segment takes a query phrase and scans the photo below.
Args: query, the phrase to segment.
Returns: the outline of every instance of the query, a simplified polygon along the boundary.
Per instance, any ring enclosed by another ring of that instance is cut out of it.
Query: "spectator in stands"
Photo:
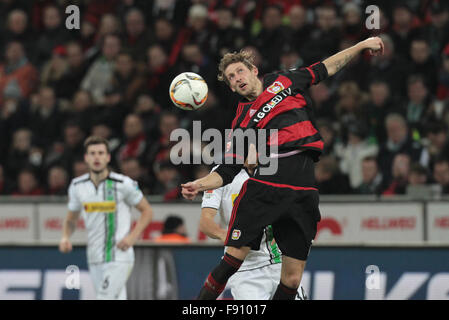
[[[361,90],[356,82],[350,81],[348,82],[344,82],[339,86],[338,91],[338,101],[335,107],[336,111],[336,115],[339,122],[342,128],[342,133],[345,134],[345,131],[351,123],[356,122],[362,123],[365,119],[364,118],[364,111],[361,106],[368,101],[368,95]]]
[[[112,80],[112,89],[116,91],[120,95],[120,99],[123,104],[125,108],[130,108],[135,102],[137,93],[144,85],[144,79],[141,75],[136,73],[136,65],[131,54],[127,52],[121,51],[117,56],[115,62],[115,66],[113,75]]]
[[[141,93],[137,98],[137,100],[134,106],[133,112],[139,115],[143,121],[144,125],[144,129],[150,139],[156,140],[158,136],[159,115],[161,111],[160,107],[154,100],[151,96],[145,93]]]
[[[154,40],[154,35],[150,33],[151,28],[147,27],[144,15],[140,9],[136,8],[131,8],[125,15],[125,32],[123,42],[123,46],[127,48],[131,53],[133,58],[137,60],[143,60],[145,56],[145,51],[148,47]]]
[[[394,156],[391,172],[392,179],[385,190],[383,191],[382,195],[396,195],[405,194],[409,179],[411,159],[409,155],[404,153],[399,153]]]
[[[6,165],[7,171],[7,175],[13,179],[17,177],[18,172],[25,167],[29,167],[34,169],[37,171],[41,168],[42,162],[43,152],[40,148],[34,147],[32,139],[32,134],[30,130],[25,128],[22,128],[15,131],[13,135],[13,139],[10,150],[8,154]]]
[[[78,158],[83,157],[84,153],[83,140],[85,136],[85,132],[82,130],[81,125],[74,120],[68,120],[65,124],[63,130],[63,143],[60,142],[53,144],[52,148],[48,154],[46,161],[47,166],[50,167],[55,164],[59,164],[69,171],[73,166],[73,161]]]
[[[413,29],[417,26],[414,17],[413,13],[408,5],[404,1],[398,3],[393,9],[393,18],[392,29],[390,35],[395,44],[396,53],[404,58],[407,58],[411,41],[413,36]]]
[[[17,179],[17,189],[11,194],[14,196],[36,196],[43,195],[45,190],[40,186],[39,182],[35,173],[32,169],[24,168],[19,173]]]
[[[332,156],[323,156],[317,163],[315,167],[315,177],[318,189],[321,194],[347,194],[351,193],[351,190],[348,177],[342,174],[339,169],[337,160]]]
[[[344,4],[342,8],[343,22],[343,36],[345,39],[349,39],[353,41],[358,42],[366,38],[367,34],[366,30],[364,26],[364,21],[362,21],[362,12],[360,6],[352,2]]]
[[[64,120],[64,116],[60,109],[59,105],[55,96],[53,88],[44,86],[40,88],[37,94],[32,99],[31,111],[29,124],[35,138],[38,145],[44,148],[49,146],[61,136],[61,126]]]
[[[170,58],[174,49],[175,42],[177,38],[177,34],[174,22],[163,17],[158,17],[154,22],[154,30],[155,42],[161,45],[165,52],[169,53]]]
[[[190,239],[187,235],[187,230],[183,218],[176,215],[170,215],[165,219],[163,228],[161,236],[157,237],[154,241],[158,243],[170,243],[185,244],[192,243]]]
[[[50,86],[54,88],[68,70],[69,67],[67,61],[66,56],[67,54],[65,46],[58,46],[53,49],[51,59],[44,63],[42,68],[40,80],[40,84],[44,86]]]
[[[355,193],[360,194],[376,194],[376,195],[380,194],[381,189],[382,185],[382,175],[379,170],[377,163],[376,157],[372,156],[368,156],[362,160],[362,183],[356,188]]]
[[[412,162],[419,162],[422,152],[422,147],[420,143],[412,139],[410,135],[407,123],[401,115],[394,113],[387,115],[385,120],[385,124],[387,135],[387,139],[385,143],[380,146],[378,157],[378,163],[386,185],[390,185],[392,180],[392,167],[394,158],[398,154],[406,154],[410,156]]]
[[[366,129],[362,123],[351,123],[348,128],[348,139],[346,145],[341,145],[337,150],[337,155],[340,159],[340,170],[349,177],[351,188],[355,189],[359,187],[363,181],[362,176],[362,163],[363,159],[369,156],[376,156],[378,151],[378,146],[366,140],[367,134]]]
[[[324,118],[322,118],[317,121],[317,128],[322,136],[323,138],[324,145],[323,150],[323,155],[325,156],[329,155],[332,156],[336,156],[336,146],[338,143],[338,139],[336,131],[331,120]]]
[[[264,10],[262,16],[262,28],[252,42],[263,55],[267,62],[267,66],[268,70],[277,70],[280,62],[279,48],[282,48],[287,42],[288,33],[286,28],[282,24],[282,18],[283,14],[282,9],[279,5],[274,4],[272,5],[268,5]]]
[[[153,44],[148,48],[147,53],[147,61],[146,90],[155,100],[159,105],[163,106],[167,105],[167,89],[169,86],[175,75],[173,69],[169,66],[169,62],[167,54],[163,49],[161,45],[157,44]]]
[[[336,119],[335,108],[335,104],[332,93],[329,87],[329,82],[325,81],[322,81],[317,84],[310,87],[309,92],[314,104],[315,112],[316,117],[319,118]]]
[[[75,178],[80,176],[84,174],[89,172],[88,167],[83,158],[76,158],[78,159],[74,159],[71,170],[72,174],[72,178]]]
[[[99,105],[104,104],[105,96],[105,91],[110,88],[114,69],[114,65],[115,59],[120,51],[121,47],[120,37],[110,34],[105,36],[102,46],[101,56],[95,60],[89,68],[86,75],[81,82],[81,88],[90,92],[93,98],[94,104]]]
[[[72,99],[75,93],[79,88],[82,80],[87,72],[87,64],[85,60],[81,45],[77,42],[70,42],[65,46],[67,67],[61,77],[54,83],[56,96],[59,98],[63,98],[68,100]]]
[[[68,118],[75,120],[82,126],[83,131],[88,132],[92,125],[93,120],[98,111],[93,106],[92,97],[89,91],[83,90],[79,90],[74,94],[71,105],[71,109],[67,112],[68,114]]]
[[[68,175],[67,170],[60,166],[54,166],[49,169],[46,181],[47,181],[48,185],[47,187],[46,194],[51,195],[55,195],[62,196],[67,194],[68,180]]]
[[[107,13],[101,17],[98,30],[96,34],[96,41],[97,43],[101,43],[104,39],[105,36],[109,34],[122,34],[122,28],[119,19],[113,14]]]
[[[289,23],[288,26],[288,35],[289,39],[288,41],[293,47],[296,52],[301,53],[303,46],[307,43],[311,33],[313,29],[311,25],[307,21],[307,14],[306,10],[303,6],[299,5],[294,5],[290,7],[287,15]]]
[[[433,177],[434,181],[440,185],[441,185],[443,194],[449,194],[449,160],[447,159],[439,159],[435,162],[433,172]]]
[[[158,140],[151,144],[151,149],[148,155],[148,163],[159,162],[164,162],[169,161],[170,149],[175,143],[170,140],[170,135],[173,130],[180,127],[179,119],[176,113],[169,112],[165,112],[160,115],[159,122],[159,131]]]
[[[117,153],[118,160],[117,162],[119,163],[125,159],[132,158],[145,159],[146,154],[148,146],[147,141],[146,135],[144,131],[142,120],[137,114],[129,114],[125,119],[123,128],[124,138],[121,146]]]
[[[370,79],[375,79],[380,75],[387,81],[392,92],[402,97],[406,97],[406,80],[408,72],[408,66],[405,59],[396,53],[395,44],[391,38],[391,37],[386,34],[381,34],[380,37],[384,44],[384,54],[382,55],[371,57],[370,62],[370,71],[367,76]]]
[[[5,91],[14,89],[20,93],[20,98],[28,98],[35,87],[37,83],[38,77],[37,71],[34,67],[28,60],[22,44],[17,41],[11,41],[6,45],[5,62],[0,65],[0,105],[3,105]]]
[[[155,163],[154,167],[154,171],[156,178],[156,182],[152,190],[152,194],[158,195],[162,195],[165,201],[170,201],[178,199],[181,197],[181,191],[180,184],[182,179],[176,167],[170,162],[166,161],[167,162],[159,162]]]
[[[51,58],[54,48],[63,45],[72,38],[73,32],[71,32],[66,28],[59,9],[56,5],[50,4],[45,7],[43,11],[43,29],[40,33],[36,43],[35,42],[36,52],[36,64],[40,66],[46,61]]]
[[[449,97],[449,41],[444,48],[444,49],[441,55],[442,60],[441,67],[438,78],[437,94],[437,98],[440,100],[448,99]]]
[[[369,130],[369,134],[372,139],[377,141],[379,144],[384,143],[386,139],[385,120],[387,114],[400,111],[399,107],[397,107],[398,102],[392,96],[390,88],[387,82],[381,79],[373,79],[369,86],[369,99],[366,104],[362,107],[366,116],[366,120]]]
[[[422,76],[429,89],[430,93],[435,94],[437,85],[437,77],[435,76],[438,72],[437,65],[434,59],[431,54],[430,44],[427,39],[419,37],[411,40],[410,51],[411,63],[408,67],[408,74],[411,75],[418,74]]]
[[[210,40],[210,54],[215,63],[218,63],[222,56],[226,53],[239,50],[245,45],[247,35],[246,35],[244,30],[235,26],[234,21],[234,15],[233,11],[230,7],[222,6],[216,9],[217,18],[215,27]]]
[[[421,164],[417,163],[413,163],[410,168],[410,172],[408,178],[408,185],[414,185],[412,186],[420,185],[424,185],[427,183],[428,179],[428,174],[426,168],[421,165]]]
[[[200,47],[203,52],[208,52],[209,48],[210,39],[212,34],[211,31],[213,28],[208,18],[208,14],[207,7],[203,4],[197,3],[192,5],[189,9],[188,13],[187,24],[188,30],[186,36],[186,42],[192,42],[197,43]]]
[[[120,165],[120,169],[121,173],[129,177],[138,182],[139,187],[144,194],[151,194],[151,188],[152,180],[151,182],[149,176],[146,171],[141,165],[138,159],[134,158],[128,158],[121,161]]]
[[[316,24],[310,35],[310,40],[303,46],[303,50],[301,54],[305,61],[306,66],[307,65],[320,61],[324,58],[329,56],[338,51],[339,44],[341,37],[341,33],[338,27],[338,24],[336,8],[330,4],[323,4],[315,9],[316,17]]]
[[[442,158],[449,159],[449,144],[448,127],[444,122],[440,121],[431,122],[426,125],[426,134],[427,142],[420,162],[428,168],[432,170],[436,160]]]
[[[83,51],[85,55],[88,60],[96,56],[100,50],[96,41],[96,31],[98,27],[99,19],[95,15],[89,14],[84,14],[81,23],[80,37],[79,40],[82,46]],[[101,43],[100,46],[101,48]]]
[[[430,23],[426,24],[420,28],[419,33],[423,38],[427,39],[431,45],[432,56],[435,58],[438,58],[445,44],[449,42],[449,7],[447,2],[443,1],[431,1],[428,15],[430,19]]]
[[[418,75],[413,75],[409,77],[407,84],[408,92],[408,99],[405,104],[404,111],[406,118],[411,130],[411,134],[418,139],[425,134],[424,131],[424,127],[425,123],[435,120],[435,117],[433,113],[433,98],[423,77]]]
[[[16,41],[21,43],[30,61],[34,55],[34,48],[35,36],[29,23],[29,19],[26,12],[21,9],[15,9],[10,11],[7,18],[5,31],[2,35],[3,45],[0,46],[1,51],[4,52],[6,48],[6,44],[12,42]]]
[[[216,80],[216,72],[212,70],[216,70],[216,65],[211,58],[202,52],[200,46],[195,43],[186,43],[183,47],[181,56],[182,58],[180,62],[179,71],[183,72],[188,71],[194,72],[201,75],[204,78],[208,85],[212,85],[213,86]]]
[[[3,165],[0,162],[0,195],[9,195],[12,190],[12,184],[9,179],[5,176],[4,169]]]

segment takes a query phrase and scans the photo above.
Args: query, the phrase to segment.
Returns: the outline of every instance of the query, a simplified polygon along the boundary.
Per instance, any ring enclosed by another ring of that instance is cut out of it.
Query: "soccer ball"
[[[195,110],[199,108],[206,102],[208,95],[208,87],[206,81],[199,75],[195,73],[189,72],[184,72],[175,77],[172,82],[169,89],[169,94],[172,101],[177,107],[186,110]]]

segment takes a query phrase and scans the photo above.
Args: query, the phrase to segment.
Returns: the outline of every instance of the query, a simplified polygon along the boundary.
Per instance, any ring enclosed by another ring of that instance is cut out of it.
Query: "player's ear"
[[[255,76],[257,77],[259,72],[258,68],[255,66],[254,65],[252,71]]]

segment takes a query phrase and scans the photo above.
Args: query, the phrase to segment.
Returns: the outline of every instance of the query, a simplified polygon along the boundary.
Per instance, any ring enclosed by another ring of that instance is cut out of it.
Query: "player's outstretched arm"
[[[199,192],[207,190],[215,189],[221,187],[223,184],[223,179],[219,174],[215,172],[211,172],[207,176],[185,184],[181,184],[183,197],[189,200],[193,200]]]
[[[151,221],[153,216],[153,211],[148,201],[143,197],[140,201],[135,207],[140,212],[140,216],[135,226],[132,231],[117,244],[118,248],[124,251],[128,249],[133,246],[143,231]]]
[[[225,243],[227,234],[227,230],[223,229],[220,225],[216,223],[214,219],[217,213],[217,209],[205,207],[201,211],[201,216],[199,226],[200,231],[207,235],[209,237],[213,239],[218,239]]]
[[[355,45],[340,52],[324,60],[323,63],[326,67],[329,76],[333,75],[343,68],[348,62],[358,54],[365,49],[369,49],[372,55],[376,55],[383,54],[384,49],[384,45],[380,37],[372,37],[360,42]]]
[[[70,238],[76,228],[76,224],[78,220],[79,216],[79,212],[69,211],[63,224],[62,233],[62,237],[59,244],[59,248],[60,252],[65,253],[70,252],[72,249],[72,245],[70,241]]]

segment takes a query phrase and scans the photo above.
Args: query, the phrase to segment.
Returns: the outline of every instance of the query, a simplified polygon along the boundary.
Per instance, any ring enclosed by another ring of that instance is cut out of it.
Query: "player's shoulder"
[[[90,180],[89,175],[88,173],[87,173],[80,176],[76,177],[71,180],[71,184],[73,185],[77,185]]]
[[[108,179],[118,183],[125,183],[131,181],[132,181],[132,179],[126,175],[115,172],[110,172],[108,178]]]

